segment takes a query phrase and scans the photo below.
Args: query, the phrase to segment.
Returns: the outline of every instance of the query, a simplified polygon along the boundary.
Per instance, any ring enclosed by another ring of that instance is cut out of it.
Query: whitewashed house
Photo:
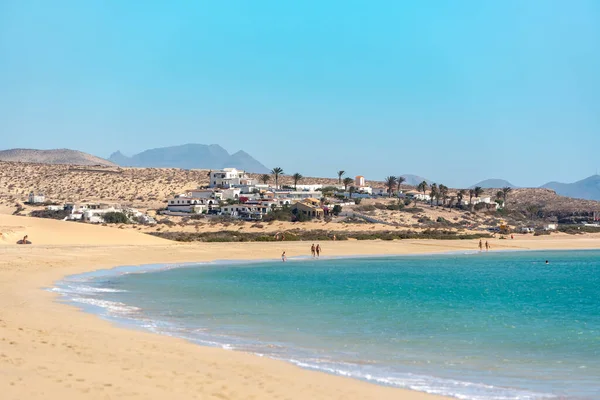
[[[477,197],[472,199],[472,204],[475,205],[480,203],[491,204],[492,202],[491,197]],[[468,204],[468,200],[466,203]]]
[[[238,200],[241,194],[241,188],[230,187],[229,188],[220,190],[220,192],[222,195],[222,199],[225,200]]]
[[[269,213],[273,209],[265,203],[257,202],[255,203],[237,204],[229,205],[225,205],[221,207],[221,213],[235,217],[253,220],[260,220],[265,214]]]
[[[185,195],[185,197],[197,198],[202,199],[214,199],[216,198],[215,193],[217,192],[213,189],[195,189],[197,190],[192,190],[188,191]]]
[[[294,201],[300,201],[306,199],[314,198],[318,198],[322,197],[322,192],[318,191],[287,191],[279,190],[273,192],[275,198],[280,199],[286,199]]]
[[[168,200],[167,209],[168,211],[177,212],[198,213],[202,213],[208,211],[209,207],[216,203],[212,200],[200,199],[196,198],[184,197],[178,197]]]
[[[425,194],[421,192],[413,191],[405,193],[407,194],[404,196],[411,199],[416,199],[420,201],[429,201],[431,200],[431,196],[429,194]]]
[[[120,211],[122,207],[118,204],[98,203],[66,203],[63,208],[64,210],[69,211],[70,214],[64,219],[69,220],[83,220],[85,212],[91,210],[107,210],[107,212],[113,212],[116,210]]]
[[[35,194],[33,191],[29,193],[28,199],[28,203],[31,204],[38,204],[46,202],[45,195],[42,193]]]
[[[228,188],[234,186],[250,186],[258,184],[255,179],[249,178],[245,171],[239,170],[235,168],[225,168],[221,170],[210,171],[210,178],[209,187],[215,187]]]
[[[102,209],[88,209],[84,211],[81,218],[84,222],[93,223],[104,223],[104,215],[108,213],[115,212],[121,212],[123,210],[112,207],[108,208]]]
[[[323,188],[323,184],[299,184],[294,187],[298,191],[302,191],[315,192]]]

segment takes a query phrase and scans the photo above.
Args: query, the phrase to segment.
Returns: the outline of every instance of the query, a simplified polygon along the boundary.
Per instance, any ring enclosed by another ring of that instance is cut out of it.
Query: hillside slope
[[[9,149],[0,151],[0,161],[32,163],[53,164],[93,165],[112,166],[117,166],[114,163],[93,155],[79,151],[67,149],[40,150],[34,149]]]

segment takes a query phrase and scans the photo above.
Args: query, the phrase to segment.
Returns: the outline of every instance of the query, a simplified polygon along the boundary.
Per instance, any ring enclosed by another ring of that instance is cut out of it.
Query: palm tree
[[[457,196],[451,196],[448,203],[448,207],[451,208],[453,207],[455,200],[456,202]]]
[[[431,205],[433,205],[433,201],[435,197],[436,201],[439,197],[439,191],[436,183],[432,183],[430,187],[431,188],[430,193],[430,197]],[[436,202],[437,204],[437,201]]]
[[[275,181],[275,187],[277,190],[278,186],[278,182],[279,176],[283,175],[284,174],[283,169],[279,167],[276,167],[271,170],[271,174],[274,175]]]
[[[422,181],[422,182],[418,184],[417,189],[422,192],[423,192],[423,196],[424,194],[425,196],[428,185],[426,181]]]
[[[337,172],[338,178],[338,183],[341,184],[342,182],[342,177],[344,176],[345,172],[344,170],[341,170]]]
[[[352,178],[347,177],[345,178],[344,178],[342,182],[344,185],[344,190],[347,191],[349,186],[354,182]]]
[[[482,187],[478,186],[474,188],[474,194],[476,198],[479,198],[480,195],[483,194],[484,191]]]
[[[463,189],[462,189],[458,191],[457,196],[458,201],[458,205],[462,205],[462,201],[465,195],[466,195],[466,191]]]
[[[442,199],[442,204],[444,207],[446,203],[446,199],[448,192],[448,187],[440,183],[438,191],[439,195]]]
[[[401,187],[402,183],[406,181],[405,177],[399,176],[395,179],[397,179],[397,191],[399,194]]]
[[[296,173],[292,175],[292,178],[294,182],[294,190],[297,190],[297,186],[298,182],[302,180],[304,178],[300,173]]]
[[[352,194],[356,192],[356,187],[354,186],[350,186],[349,191],[348,189],[349,193],[349,198],[352,199]]]
[[[506,207],[507,197],[507,196],[511,191],[512,193],[512,188],[508,187],[504,187],[503,189],[502,187],[503,199],[504,203],[504,207]]]
[[[264,183],[262,184],[267,184],[270,180],[271,178],[269,174],[264,174],[262,176],[261,174],[260,180]]]
[[[397,181],[397,178],[394,176],[389,176],[385,178],[385,184],[388,189],[389,197],[391,197],[393,193],[393,190],[396,185]]]

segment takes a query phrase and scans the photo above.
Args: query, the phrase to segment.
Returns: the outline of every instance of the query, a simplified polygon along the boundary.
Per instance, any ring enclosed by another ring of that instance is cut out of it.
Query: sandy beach
[[[177,398],[268,399],[432,399],[441,397],[417,392],[379,386],[351,379],[301,369],[293,365],[244,353],[194,345],[183,340],[113,326],[108,322],[57,301],[57,295],[44,289],[65,276],[114,266],[203,261],[218,259],[253,259],[278,258],[284,249],[289,257],[307,255],[310,245],[304,242],[266,243],[212,243],[178,244],[133,231],[59,221],[0,215],[0,391],[3,399],[113,399],[117,398],[150,399]],[[321,243],[325,256],[342,255],[403,254],[475,250],[478,241],[407,240],[403,241],[342,241]],[[492,250],[545,249],[579,249],[600,248],[600,235],[556,235],[549,236],[516,236],[514,240],[490,240]],[[21,246],[13,244],[26,233],[33,245]]]

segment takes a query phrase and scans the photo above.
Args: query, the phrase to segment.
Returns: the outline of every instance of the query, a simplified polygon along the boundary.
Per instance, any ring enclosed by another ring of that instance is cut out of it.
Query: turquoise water
[[[383,384],[448,395],[466,399],[533,399],[551,397],[574,399],[600,399],[600,251],[527,252],[341,259],[299,260],[245,264],[206,264],[171,269],[160,266],[144,269],[131,268],[68,278],[55,289],[86,309],[123,323],[162,333],[186,338],[197,343],[249,351],[292,362],[304,367],[350,376]]]

